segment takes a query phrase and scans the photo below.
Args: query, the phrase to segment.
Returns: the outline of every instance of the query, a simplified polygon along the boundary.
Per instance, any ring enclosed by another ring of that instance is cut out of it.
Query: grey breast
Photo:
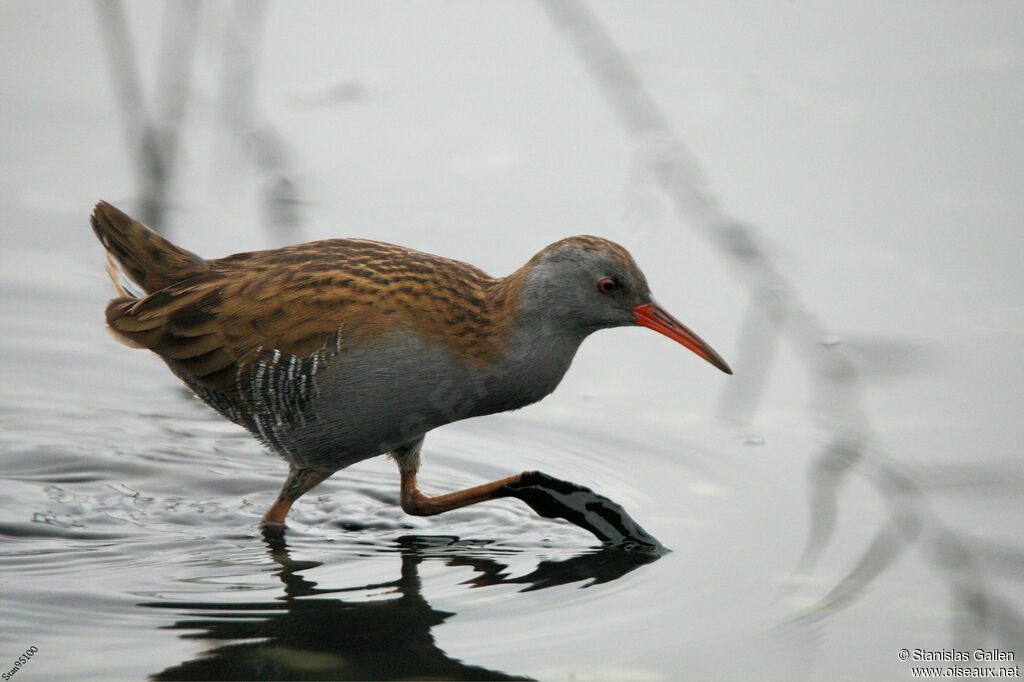
[[[300,467],[338,470],[359,461],[391,451],[422,436],[433,428],[462,419],[515,409],[536,402],[554,390],[568,368],[581,339],[553,338],[529,329],[511,336],[507,353],[486,368],[475,367],[452,355],[449,349],[425,339],[410,329],[397,329],[364,346],[347,343],[343,328],[324,347],[308,358],[301,358],[270,349],[262,350],[260,359],[238,375],[239,400],[225,401],[194,386],[198,395],[231,420],[243,425],[276,453]]]
[[[297,426],[289,435],[295,446],[295,456],[303,465],[340,468],[389,451],[418,439],[432,429],[462,419],[516,409],[541,399],[553,390],[567,370],[578,343],[559,348],[531,343],[521,347],[514,338],[506,354],[487,367],[474,366],[453,355],[448,348],[427,340],[410,330],[395,330],[368,347],[348,349],[316,379],[318,396],[310,411],[316,417]]]
[[[293,425],[284,438],[291,459],[301,466],[340,469],[361,460],[387,452],[418,438],[431,429],[451,421],[447,395],[452,387],[463,386],[470,370],[440,347],[427,343],[411,331],[399,330],[376,339],[373,345],[347,348],[312,379],[316,396],[307,409],[303,421]]]

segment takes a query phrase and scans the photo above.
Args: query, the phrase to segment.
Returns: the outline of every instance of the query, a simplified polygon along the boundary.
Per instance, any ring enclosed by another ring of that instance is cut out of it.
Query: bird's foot
[[[584,486],[556,478],[539,471],[529,471],[522,474],[517,481],[505,485],[507,495],[520,499],[540,515],[546,518],[562,518],[590,532],[603,542],[623,548],[647,551],[665,551],[664,546],[632,519],[620,505]]]
[[[591,489],[575,483],[561,479],[556,478],[540,471],[528,471],[522,473],[517,481],[508,485],[509,488],[522,488],[530,486],[537,486],[564,494],[570,494],[574,492],[594,493]]]
[[[270,521],[265,519],[260,522],[260,529],[265,538],[279,538],[284,536],[287,528],[284,522]]]

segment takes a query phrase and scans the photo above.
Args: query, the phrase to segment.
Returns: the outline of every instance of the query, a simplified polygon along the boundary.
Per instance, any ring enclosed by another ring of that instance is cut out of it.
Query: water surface
[[[0,10],[0,209],[0,671],[31,645],[40,649],[16,679],[424,678],[597,680],[742,679],[910,679],[899,649],[999,648],[1024,656],[1021,429],[1024,325],[1020,178],[1024,175],[1021,10],[1018,4],[903,3],[821,8],[794,3],[624,6],[617,4],[393,5],[202,5],[194,16],[176,5],[130,3],[125,26],[134,57],[107,61],[119,35],[91,3],[6,2]],[[659,556],[610,549],[571,524],[539,518],[518,500],[504,500],[424,520],[400,512],[395,465],[381,457],[339,473],[296,504],[285,541],[266,540],[255,527],[283,481],[285,466],[186,392],[157,358],[118,346],[103,330],[102,309],[112,290],[86,216],[100,197],[157,219],[169,237],[207,257],[324,237],[355,236],[398,242],[508,273],[550,241],[583,231],[617,239],[635,254],[661,303],[713,344],[737,370],[729,379],[665,339],[636,328],[604,332],[587,341],[557,394],[523,411],[453,424],[428,436],[421,482],[426,492],[444,492],[524,470],[542,470],[610,496],[673,551]],[[148,120],[174,152],[155,165],[138,142]],[[144,105],[135,109],[117,87],[134,67]],[[615,44],[638,80],[616,71],[605,41]],[[623,102],[648,118],[614,115]]]

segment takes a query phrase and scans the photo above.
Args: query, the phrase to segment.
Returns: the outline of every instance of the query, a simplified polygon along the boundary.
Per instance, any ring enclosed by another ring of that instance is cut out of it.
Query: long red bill
[[[698,336],[654,301],[650,303],[641,305],[633,308],[636,323],[641,326],[647,327],[676,341],[729,375],[733,373],[730,367],[720,355]]]

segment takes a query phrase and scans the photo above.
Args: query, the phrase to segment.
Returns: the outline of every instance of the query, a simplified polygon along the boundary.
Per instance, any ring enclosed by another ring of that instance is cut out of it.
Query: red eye
[[[601,292],[606,294],[614,292],[618,287],[618,283],[614,278],[605,277],[598,281],[598,287]]]

